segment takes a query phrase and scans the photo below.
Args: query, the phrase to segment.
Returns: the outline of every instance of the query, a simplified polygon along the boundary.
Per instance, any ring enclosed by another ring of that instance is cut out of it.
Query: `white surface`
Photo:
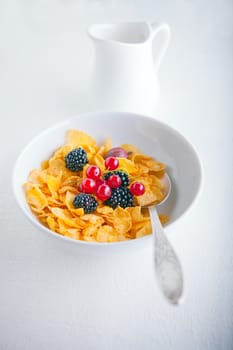
[[[0,116],[2,123],[0,131],[1,158],[0,197],[1,242],[0,247],[0,346],[1,350],[22,349],[88,349],[167,349],[216,349],[231,350],[233,342],[233,269],[232,198],[233,194],[232,181],[232,100],[233,80],[232,67],[233,33],[233,1],[148,1],[106,1],[2,1],[0,5]],[[195,208],[181,220],[169,237],[181,259],[185,275],[186,298],[183,305],[177,308],[167,305],[161,296],[155,282],[150,252],[144,250],[118,253],[111,255],[85,256],[68,245],[61,245],[52,241],[48,243],[23,216],[14,202],[11,189],[11,174],[14,161],[22,148],[31,138],[46,127],[88,108],[83,88],[88,80],[93,58],[93,48],[87,39],[85,29],[90,23],[136,18],[149,18],[168,22],[172,30],[172,41],[160,69],[161,97],[159,110],[161,117],[182,132],[197,148],[204,164],[205,184],[202,196]]]

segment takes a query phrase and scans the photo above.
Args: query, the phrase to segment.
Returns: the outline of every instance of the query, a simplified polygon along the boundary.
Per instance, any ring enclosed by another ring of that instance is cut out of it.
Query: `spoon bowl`
[[[159,180],[162,182],[163,186],[163,192],[164,196],[162,200],[159,203],[157,200],[150,203],[145,206],[146,208],[150,208],[156,206],[162,205],[168,198],[171,192],[171,181],[169,176],[166,172],[163,177]]]

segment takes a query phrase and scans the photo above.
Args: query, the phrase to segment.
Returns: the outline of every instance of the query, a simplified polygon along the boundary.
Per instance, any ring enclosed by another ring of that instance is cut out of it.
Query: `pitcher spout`
[[[108,41],[125,44],[137,44],[142,43],[148,40],[150,35],[150,28],[146,22],[121,22],[123,23],[109,24],[95,24],[91,25],[88,29],[88,34],[93,40]]]

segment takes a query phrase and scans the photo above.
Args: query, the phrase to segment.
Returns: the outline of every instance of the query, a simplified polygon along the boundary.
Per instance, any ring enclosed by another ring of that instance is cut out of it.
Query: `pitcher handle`
[[[168,46],[170,39],[170,27],[165,23],[151,23],[150,26],[151,26],[152,36],[151,34],[152,42],[157,39],[156,38],[159,33],[161,36],[162,34],[160,47],[154,58],[154,61],[156,69],[158,69],[160,65]]]

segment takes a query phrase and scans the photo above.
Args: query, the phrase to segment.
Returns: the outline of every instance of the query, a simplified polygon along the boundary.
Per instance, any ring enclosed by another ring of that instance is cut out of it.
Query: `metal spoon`
[[[173,248],[167,238],[165,234],[162,226],[160,222],[155,203],[151,203],[147,208],[149,208],[150,215],[152,227],[153,236],[154,240],[154,259],[156,272],[159,285],[164,295],[169,302],[173,304],[177,304],[180,302],[183,292],[183,274],[181,264]],[[165,196],[163,200],[158,204],[156,205],[160,205],[165,202],[170,194],[171,190],[171,181],[168,175],[166,173],[162,179],[164,186],[164,192]]]

